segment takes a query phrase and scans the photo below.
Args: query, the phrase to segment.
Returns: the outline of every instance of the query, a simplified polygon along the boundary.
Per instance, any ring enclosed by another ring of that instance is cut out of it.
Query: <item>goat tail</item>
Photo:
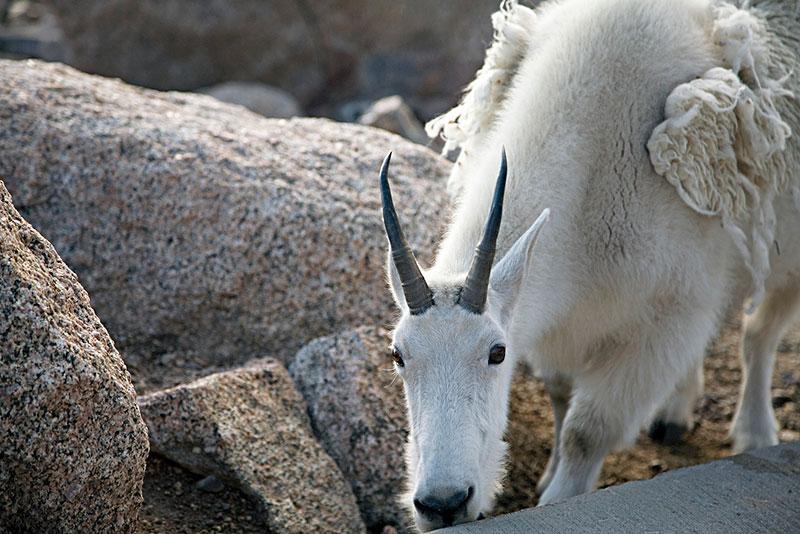
[[[516,73],[529,47],[536,17],[533,9],[520,5],[517,0],[503,0],[498,11],[491,16],[494,33],[492,44],[487,50],[485,59],[474,80],[468,85],[460,102],[456,107],[426,123],[425,130],[430,138],[441,136],[445,142],[442,152],[445,156],[460,148],[459,155],[448,182],[448,190],[453,198],[459,195],[461,188],[461,169],[485,139],[492,127]]]

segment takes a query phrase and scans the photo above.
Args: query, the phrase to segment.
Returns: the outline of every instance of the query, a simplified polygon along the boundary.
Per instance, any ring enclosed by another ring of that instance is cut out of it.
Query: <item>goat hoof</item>
[[[669,422],[665,422],[661,420],[656,420],[651,426],[649,430],[649,436],[653,441],[667,445],[675,445],[679,443],[688,430],[686,426],[680,424]]]

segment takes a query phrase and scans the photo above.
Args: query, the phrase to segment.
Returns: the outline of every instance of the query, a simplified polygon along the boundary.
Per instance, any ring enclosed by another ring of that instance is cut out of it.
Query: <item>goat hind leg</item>
[[[792,286],[771,292],[760,305],[752,316],[745,318],[744,331],[741,352],[743,367],[743,379],[739,400],[730,433],[734,451],[739,452],[778,443],[777,432],[778,428],[771,402],[771,381],[776,349],[783,335],[800,308],[800,283]]]

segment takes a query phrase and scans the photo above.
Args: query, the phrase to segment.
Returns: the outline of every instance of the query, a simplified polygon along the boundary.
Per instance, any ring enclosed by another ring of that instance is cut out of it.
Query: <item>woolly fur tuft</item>
[[[461,149],[457,166],[466,165],[465,160],[471,156],[491,129],[520,63],[527,53],[536,17],[532,9],[519,5],[516,0],[503,0],[499,11],[491,15],[494,34],[493,42],[487,51],[483,66],[478,71],[475,78],[467,87],[460,104],[444,114],[428,122],[425,127],[427,135],[433,139],[440,135],[445,141],[442,154],[447,155],[456,150]],[[448,190],[453,197],[457,196],[461,188],[454,174],[448,184]]]
[[[792,93],[783,87],[788,75],[780,79],[769,78],[767,71],[769,60],[764,27],[753,14],[728,5],[720,5],[715,10],[713,40],[719,51],[724,68],[711,68],[702,77],[679,86],[669,95],[665,107],[666,120],[655,129],[647,145],[654,169],[674,186],[684,202],[695,211],[706,216],[719,216],[743,257],[753,279],[749,311],[763,301],[765,281],[770,272],[769,251],[775,232],[774,197],[788,187],[784,152],[791,130],[776,109],[775,99],[793,97]]]

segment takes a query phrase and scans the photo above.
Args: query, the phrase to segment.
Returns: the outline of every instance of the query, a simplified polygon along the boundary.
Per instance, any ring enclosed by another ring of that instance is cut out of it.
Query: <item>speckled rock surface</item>
[[[198,90],[200,93],[209,95],[223,102],[240,105],[263,116],[273,118],[289,118],[302,115],[299,103],[288,93],[277,88],[256,82],[226,82]]]
[[[395,91],[420,103],[433,102],[437,113],[446,109],[483,61],[485,48],[491,37],[490,14],[498,9],[499,0],[467,0],[440,2],[425,0],[337,0],[322,2],[285,0],[48,0],[44,3],[54,6],[71,52],[69,62],[84,71],[124,78],[134,84],[163,89],[193,89],[229,80],[253,80],[277,86],[290,92],[305,105],[315,102],[359,98],[373,100]]]
[[[388,524],[404,531],[410,520],[398,504],[398,495],[405,490],[405,472],[406,410],[401,381],[394,376],[387,350],[389,339],[387,330],[363,327],[336,335],[314,340],[300,351],[290,366],[290,372],[308,405],[313,427],[328,452],[336,461],[351,484],[368,527],[378,529]]]
[[[89,298],[76,277],[60,259],[51,245],[16,213],[4,184],[0,181],[0,532],[132,532],[143,500],[141,491],[148,448],[146,429],[137,406],[130,377],[109,336],[89,305]]]
[[[130,87],[120,82],[83,74],[63,65],[0,60],[0,170],[20,212],[52,243],[89,292],[94,307],[123,354],[133,350],[152,355],[176,351],[202,351],[210,362],[236,363],[268,352],[285,360],[313,338],[390,315],[393,305],[384,280],[385,240],[381,221],[377,171],[385,154],[393,149],[392,177],[395,199],[409,239],[424,261],[434,249],[446,203],[443,181],[450,164],[429,150],[381,130],[320,119],[267,119],[204,95],[157,92]]]
[[[304,401],[295,388],[285,368],[276,360],[262,359],[236,370],[212,375],[191,383],[140,398],[139,403],[148,426],[153,450],[198,473],[210,474],[239,486],[257,499],[269,530],[276,532],[357,532],[365,530],[354,497],[336,464],[316,440],[310,426]]]

